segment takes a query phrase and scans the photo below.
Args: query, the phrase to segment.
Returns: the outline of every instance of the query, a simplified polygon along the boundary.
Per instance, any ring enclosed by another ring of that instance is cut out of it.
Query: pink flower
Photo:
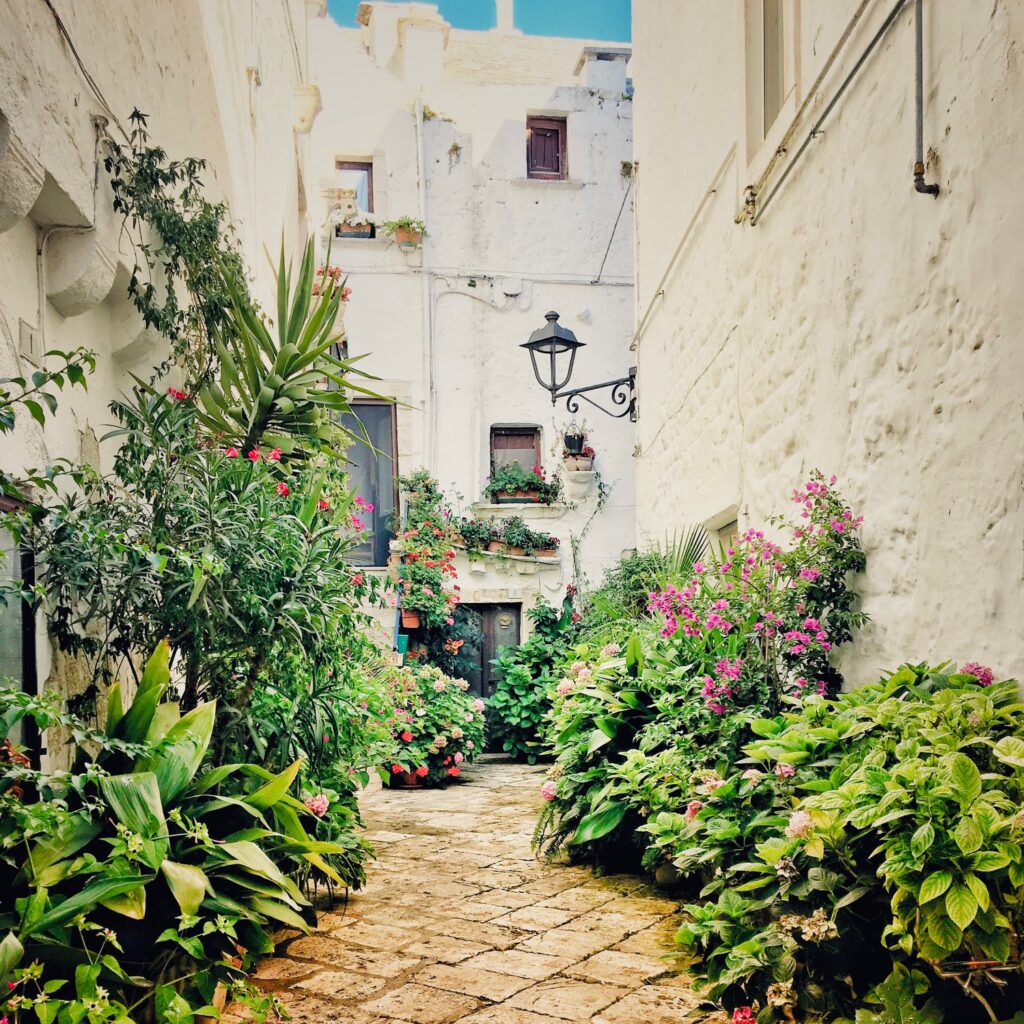
[[[775,766],[774,773],[779,778],[788,778],[795,775],[795,767],[791,765],[781,763]]]
[[[763,777],[762,773],[756,769],[748,769],[742,773],[741,778],[753,785],[757,785]]]
[[[704,805],[701,801],[693,800],[687,805],[686,816],[687,820],[689,821],[693,820],[703,807]]]
[[[556,692],[558,696],[566,696],[574,690],[574,683],[568,679],[563,679],[557,684]]]
[[[406,730],[401,733],[401,738],[404,742],[408,743],[413,740],[413,735],[410,731]]]
[[[805,838],[813,826],[813,820],[811,816],[808,812],[801,810],[797,810],[792,813],[784,833],[791,838]]]
[[[466,748],[470,750],[474,749],[475,743],[471,740],[467,740],[465,743]]]
[[[272,450],[267,457],[269,461],[280,461],[281,457],[281,449],[278,447]]]
[[[482,699],[476,698],[473,702],[473,706],[476,711],[481,712],[485,711],[485,703]]]
[[[364,584],[364,577],[362,573],[355,573],[352,578],[353,585],[358,586]]]
[[[236,458],[240,455],[238,449],[232,446],[227,448],[224,453],[227,458]]]
[[[458,777],[460,774],[460,768],[454,765],[448,769],[448,775],[454,777]]]
[[[547,780],[542,786],[540,790],[540,794],[545,801],[550,801],[554,800],[557,794],[557,784],[555,780]]]
[[[259,461],[260,457],[260,453],[258,447],[257,447],[247,453],[247,457],[250,461],[255,462]]]
[[[756,1024],[756,1015],[750,1006],[743,1006],[735,1009],[732,1018],[733,1024]]]
[[[601,648],[601,656],[608,658],[617,656],[621,650],[620,646],[616,643],[610,643]]]
[[[304,802],[307,809],[318,818],[324,816],[327,812],[329,808],[329,801],[325,794],[319,794],[315,796],[307,798]]]
[[[454,756],[454,760],[456,764],[462,763],[465,759],[464,755],[460,752],[456,752]]]
[[[283,482],[279,482],[276,486],[276,493],[280,496],[284,497],[290,495],[290,490],[287,484]]]
[[[986,666],[974,662],[970,662],[963,665],[960,670],[961,673],[966,674],[973,675],[976,679],[979,685],[983,687],[989,687],[994,681],[994,673],[992,669]]]
[[[353,514],[350,517],[350,523],[353,529],[358,532],[361,532],[365,530],[365,523],[357,516]]]

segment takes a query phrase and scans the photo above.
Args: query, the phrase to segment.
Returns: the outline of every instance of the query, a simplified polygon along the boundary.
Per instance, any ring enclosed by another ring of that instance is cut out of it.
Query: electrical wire
[[[591,283],[594,284],[600,283],[602,273],[609,254],[622,213],[633,186],[634,178],[631,176],[619,210],[615,220],[607,246],[597,275]]]
[[[50,11],[60,33],[68,46],[84,79],[111,119],[121,132],[127,142],[131,139],[129,135],[106,99],[98,85],[86,67],[61,17],[55,8],[51,0],[42,0]]]

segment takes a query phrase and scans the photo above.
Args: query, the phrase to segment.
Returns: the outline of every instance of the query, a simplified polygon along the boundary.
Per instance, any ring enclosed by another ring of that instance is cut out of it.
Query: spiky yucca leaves
[[[333,350],[345,335],[335,330],[344,285],[325,274],[319,295],[313,295],[315,268],[313,240],[308,241],[293,288],[291,268],[282,250],[278,273],[278,302],[276,336],[272,335],[268,321],[257,313],[240,281],[225,273],[225,284],[230,300],[225,324],[213,338],[218,360],[216,378],[200,386],[196,413],[203,425],[247,452],[262,445],[296,456],[317,451],[339,456],[355,438],[340,425],[340,414],[349,410],[348,393],[356,392],[375,398],[383,397],[351,381],[355,371],[352,361],[340,358]]]

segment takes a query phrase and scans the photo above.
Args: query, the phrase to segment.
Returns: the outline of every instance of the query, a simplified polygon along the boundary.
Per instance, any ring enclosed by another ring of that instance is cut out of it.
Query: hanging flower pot
[[[582,450],[586,440],[586,435],[581,433],[565,433],[563,437],[564,448],[566,452],[572,455],[578,455]]]
[[[414,230],[404,228],[400,228],[395,231],[395,241],[401,246],[413,248],[420,246],[422,239],[422,233]]]
[[[417,629],[420,625],[420,615],[418,611],[412,610],[408,610],[403,608],[401,614],[401,619],[403,628],[410,629]]]

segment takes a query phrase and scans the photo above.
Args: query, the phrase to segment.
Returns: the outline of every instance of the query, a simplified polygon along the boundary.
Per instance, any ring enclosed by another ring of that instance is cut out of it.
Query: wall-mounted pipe
[[[924,140],[923,50],[923,0],[915,0],[915,16],[916,78],[915,84],[916,114],[915,159],[913,173],[915,192],[934,196],[938,196],[940,190],[937,184],[929,184],[925,183]]]

